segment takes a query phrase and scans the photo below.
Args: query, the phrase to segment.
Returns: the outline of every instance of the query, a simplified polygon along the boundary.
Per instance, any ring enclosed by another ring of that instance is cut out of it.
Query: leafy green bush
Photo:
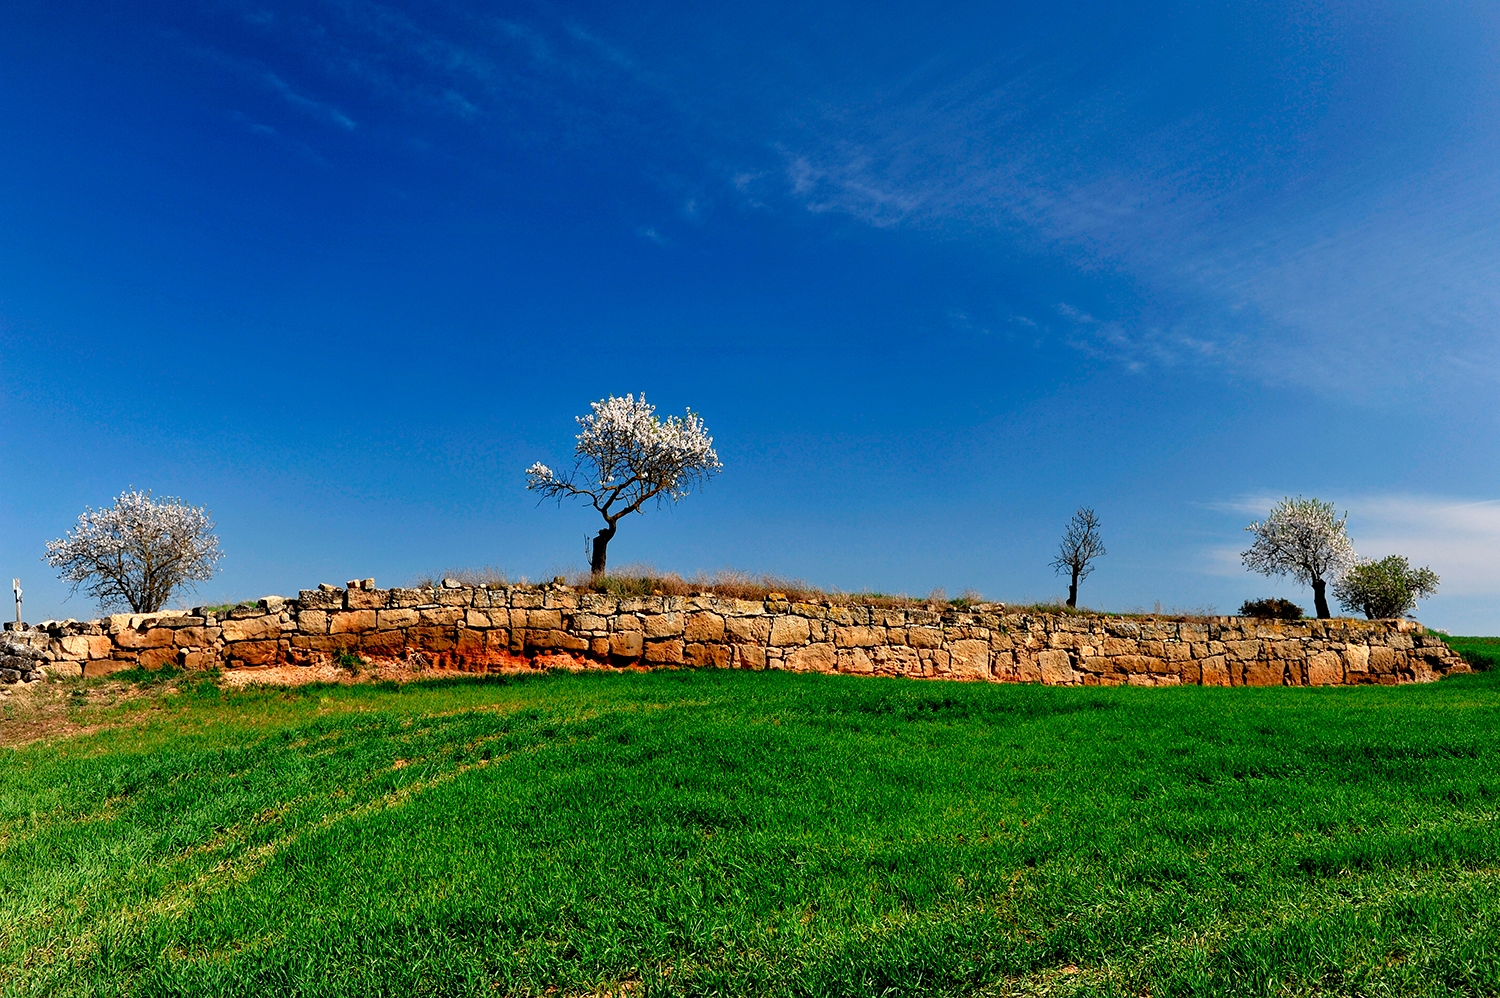
[[[1268,598],[1255,600],[1247,600],[1240,606],[1240,616],[1271,619],[1300,620],[1304,614],[1302,607],[1288,600],[1280,598]]]
[[[1370,619],[1384,619],[1401,617],[1415,609],[1419,599],[1432,595],[1437,590],[1439,578],[1429,567],[1413,569],[1405,557],[1393,555],[1378,561],[1362,560],[1334,585],[1334,594],[1347,612],[1362,612]]]

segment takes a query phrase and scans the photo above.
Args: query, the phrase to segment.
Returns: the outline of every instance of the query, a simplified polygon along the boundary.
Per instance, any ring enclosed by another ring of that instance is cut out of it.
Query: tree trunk
[[[1325,594],[1326,582],[1322,579],[1314,579],[1312,583],[1315,600],[1316,616],[1321,619],[1329,619],[1331,615]]]
[[[593,541],[591,553],[591,575],[595,577],[603,575],[605,571],[607,546],[615,533],[616,527],[613,523],[605,528],[600,530]]]
[[[1072,570],[1067,606],[1076,609],[1077,603],[1077,596],[1079,577],[1079,569],[1075,566]]]

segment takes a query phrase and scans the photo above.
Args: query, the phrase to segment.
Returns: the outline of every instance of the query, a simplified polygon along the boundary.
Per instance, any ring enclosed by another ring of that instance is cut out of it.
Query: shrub
[[[1302,607],[1288,600],[1280,598],[1268,598],[1255,600],[1247,600],[1240,606],[1240,616],[1269,619],[1298,620],[1305,616]]]
[[[1393,555],[1377,561],[1360,560],[1334,587],[1334,593],[1346,611],[1364,613],[1370,619],[1400,618],[1415,609],[1418,600],[1434,594],[1438,587],[1439,577],[1428,567],[1413,569],[1405,557]]]

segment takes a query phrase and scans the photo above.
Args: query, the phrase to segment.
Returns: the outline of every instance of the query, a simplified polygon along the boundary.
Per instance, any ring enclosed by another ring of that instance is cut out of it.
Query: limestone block
[[[386,630],[364,632],[359,639],[359,650],[371,658],[400,658],[406,653],[406,636],[399,630]]]
[[[885,675],[921,675],[921,660],[917,650],[909,647],[899,646],[874,647],[868,653],[875,672]]]
[[[1231,660],[1244,662],[1258,659],[1262,642],[1252,639],[1248,640],[1230,641],[1225,642],[1226,656]]]
[[[559,629],[563,626],[561,610],[536,608],[524,610],[512,610],[510,614],[510,622],[512,627],[524,627],[532,629]]]
[[[1114,637],[1105,637],[1099,642],[1100,654],[1107,656],[1138,655],[1140,651],[1138,642],[1134,639]]]
[[[784,647],[805,644],[810,638],[810,628],[808,619],[797,616],[781,615],[773,619],[769,640],[771,645]]]
[[[78,659],[101,659],[109,657],[113,644],[107,636],[99,635],[75,635],[61,638],[60,642],[63,652],[71,658]]]
[[[589,646],[589,654],[595,657],[602,658],[609,656],[611,643],[609,638],[605,637],[595,637],[590,639]]]
[[[167,647],[154,647],[140,650],[138,657],[138,662],[141,668],[152,670],[159,669],[168,664],[176,664],[179,650],[175,647],[169,646]]]
[[[303,610],[297,614],[297,630],[303,633],[320,634],[327,633],[328,627],[328,612],[321,610]]]
[[[943,640],[943,633],[940,628],[928,626],[915,626],[907,628],[907,643],[911,646],[917,648],[938,648],[942,646]]]
[[[315,589],[299,591],[297,602],[299,610],[332,610],[343,609],[344,591],[337,589],[330,590]]]
[[[760,671],[767,668],[767,656],[766,649],[762,646],[751,644],[737,644],[732,646],[733,656],[733,667],[736,668]]]
[[[805,646],[789,652],[786,657],[786,667],[793,671],[826,673],[835,671],[837,664],[836,648],[831,644],[825,642]]]
[[[279,642],[272,640],[247,640],[229,643],[225,650],[225,656],[232,662],[236,661],[251,666],[269,665],[275,662],[278,656]]]
[[[480,609],[469,609],[464,612],[463,624],[466,628],[480,631],[489,629],[492,625],[489,611]]]
[[[612,629],[616,631],[623,631],[643,632],[643,625],[640,618],[634,615],[624,614],[612,618]],[[515,616],[515,611],[512,611],[513,621]]]
[[[719,643],[706,643],[696,642],[687,644],[684,651],[684,663],[696,667],[719,668],[729,668],[731,661],[730,647]]]
[[[385,590],[357,588],[350,588],[345,591],[344,608],[349,610],[370,609],[379,609],[384,608],[388,605],[389,591]]]
[[[990,651],[988,641],[975,638],[951,641],[947,647],[950,657],[950,669],[956,677],[975,679],[987,679],[990,675]]]
[[[682,664],[684,655],[684,642],[680,639],[667,639],[646,642],[643,659],[647,664]]]
[[[222,631],[220,627],[189,627],[174,630],[174,642],[179,647],[206,647],[214,645],[220,639]]]
[[[837,648],[836,653],[836,670],[841,673],[868,675],[874,674],[875,668],[874,661],[864,648]]]
[[[462,620],[467,611],[461,607],[453,606],[439,606],[417,608],[419,626],[428,627],[454,627]],[[532,627],[545,627],[549,624],[532,622],[528,613],[528,624]],[[375,611],[361,611],[369,614]],[[554,626],[560,626],[559,619]]]
[[[1140,654],[1149,658],[1166,659],[1166,641],[1159,639],[1144,637],[1139,643]],[[1143,633],[1147,634],[1154,633],[1155,629],[1143,628]]]
[[[421,625],[407,630],[408,641],[411,646],[424,652],[439,653],[450,651],[454,646],[456,638],[454,628],[429,625]]]
[[[107,659],[92,660],[85,662],[82,666],[82,675],[87,678],[96,678],[108,675],[123,670],[137,667],[138,663],[133,660],[106,658]]]
[[[1180,642],[1167,642],[1164,647],[1166,662],[1183,662],[1192,659],[1191,644]]]
[[[1163,673],[1168,671],[1165,661],[1160,658],[1141,655],[1116,656],[1110,661],[1114,671],[1129,674],[1140,674]]]
[[[1041,681],[1048,685],[1069,684],[1075,682],[1076,676],[1071,664],[1070,656],[1065,650],[1052,649],[1039,652],[1037,656]]]
[[[1202,667],[1201,660],[1196,659],[1181,663],[1181,670],[1180,679],[1183,684],[1190,685],[1198,685],[1202,683]]]
[[[188,670],[198,671],[210,669],[218,666],[219,660],[216,653],[209,651],[190,651],[185,649],[178,652],[177,664],[181,668]]]
[[[857,626],[835,627],[833,636],[836,647],[847,648],[857,647],[864,648],[873,647],[885,643],[883,631],[867,626]]]
[[[329,620],[329,634],[360,633],[376,629],[377,618],[375,610],[356,610],[331,613]],[[226,632],[229,627],[226,623]]]
[[[1343,663],[1346,673],[1354,673],[1363,674],[1369,672],[1370,648],[1366,645],[1348,645],[1342,652]]]
[[[621,658],[639,658],[644,652],[643,633],[640,631],[618,631],[611,636],[609,643],[609,650],[611,655]]]
[[[521,589],[516,589],[511,592],[510,605],[512,609],[540,609],[543,605],[543,595],[540,591]]]
[[[1042,683],[1042,675],[1038,658],[1038,654],[1026,651],[1014,651],[1016,676],[1018,681],[1029,683]]]
[[[527,629],[526,634],[526,642],[529,647],[576,653],[588,652],[589,642],[587,638],[575,635],[563,630],[537,630]]]
[[[259,617],[243,619],[230,619],[222,623],[222,639],[227,642],[258,640],[269,640],[279,637],[281,628],[278,616],[264,615]]]
[[[398,608],[394,609],[384,609],[376,611],[376,625],[378,629],[383,631],[403,629],[418,625],[421,621],[420,615],[417,610],[409,608]]]
[[[417,588],[400,588],[388,590],[387,606],[393,608],[413,608],[435,602],[435,598],[430,590]]]
[[[119,632],[114,639],[114,643],[120,648],[133,650],[160,647],[165,647],[173,645],[173,630],[166,628],[153,628],[143,631],[128,628]]]
[[[579,631],[608,631],[609,623],[605,617],[597,614],[584,612],[575,614],[572,618],[571,625],[572,629]]]
[[[441,606],[459,608],[466,608],[471,605],[473,598],[471,589],[465,588],[449,588],[445,587],[433,591],[429,597],[429,602],[434,602]]]
[[[1383,646],[1372,645],[1368,646],[1368,668],[1371,673],[1383,675],[1389,675],[1393,673],[1395,665],[1395,654],[1391,648]]]
[[[647,640],[680,636],[684,633],[684,622],[683,615],[678,613],[664,613],[644,617],[642,623]]]
[[[1244,685],[1249,686],[1283,686],[1283,678],[1284,667],[1282,661],[1264,661],[1259,660],[1245,663],[1243,667]]]
[[[1331,651],[1324,651],[1309,656],[1306,661],[1307,677],[1308,684],[1316,686],[1329,685],[1341,685],[1344,681],[1343,663],[1340,655]]]

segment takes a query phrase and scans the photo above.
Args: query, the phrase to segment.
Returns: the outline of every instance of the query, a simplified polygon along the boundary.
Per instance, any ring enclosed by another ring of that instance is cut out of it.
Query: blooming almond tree
[[[1317,617],[1331,617],[1326,596],[1327,583],[1340,579],[1355,562],[1355,553],[1345,531],[1347,517],[1337,518],[1333,504],[1300,497],[1286,497],[1272,508],[1265,520],[1251,524],[1245,528],[1256,535],[1252,547],[1242,553],[1242,561],[1250,570],[1269,576],[1292,576],[1313,589]]]
[[[576,438],[575,467],[571,473],[558,473],[538,462],[527,469],[528,487],[548,498],[581,497],[589,501],[606,522],[593,540],[590,552],[591,573],[596,577],[605,572],[607,547],[622,517],[641,510],[648,501],[680,500],[723,468],[700,417],[688,410],[684,417],[658,418],[643,393],[638,401],[629,394],[591,403],[592,414],[576,418],[581,430]]]
[[[77,590],[81,585],[103,610],[124,606],[137,613],[159,611],[175,591],[212,578],[222,555],[208,512],[200,507],[190,507],[174,497],[155,502],[150,494],[131,489],[121,494],[110,509],[86,509],[66,538],[48,542],[44,560]]]

